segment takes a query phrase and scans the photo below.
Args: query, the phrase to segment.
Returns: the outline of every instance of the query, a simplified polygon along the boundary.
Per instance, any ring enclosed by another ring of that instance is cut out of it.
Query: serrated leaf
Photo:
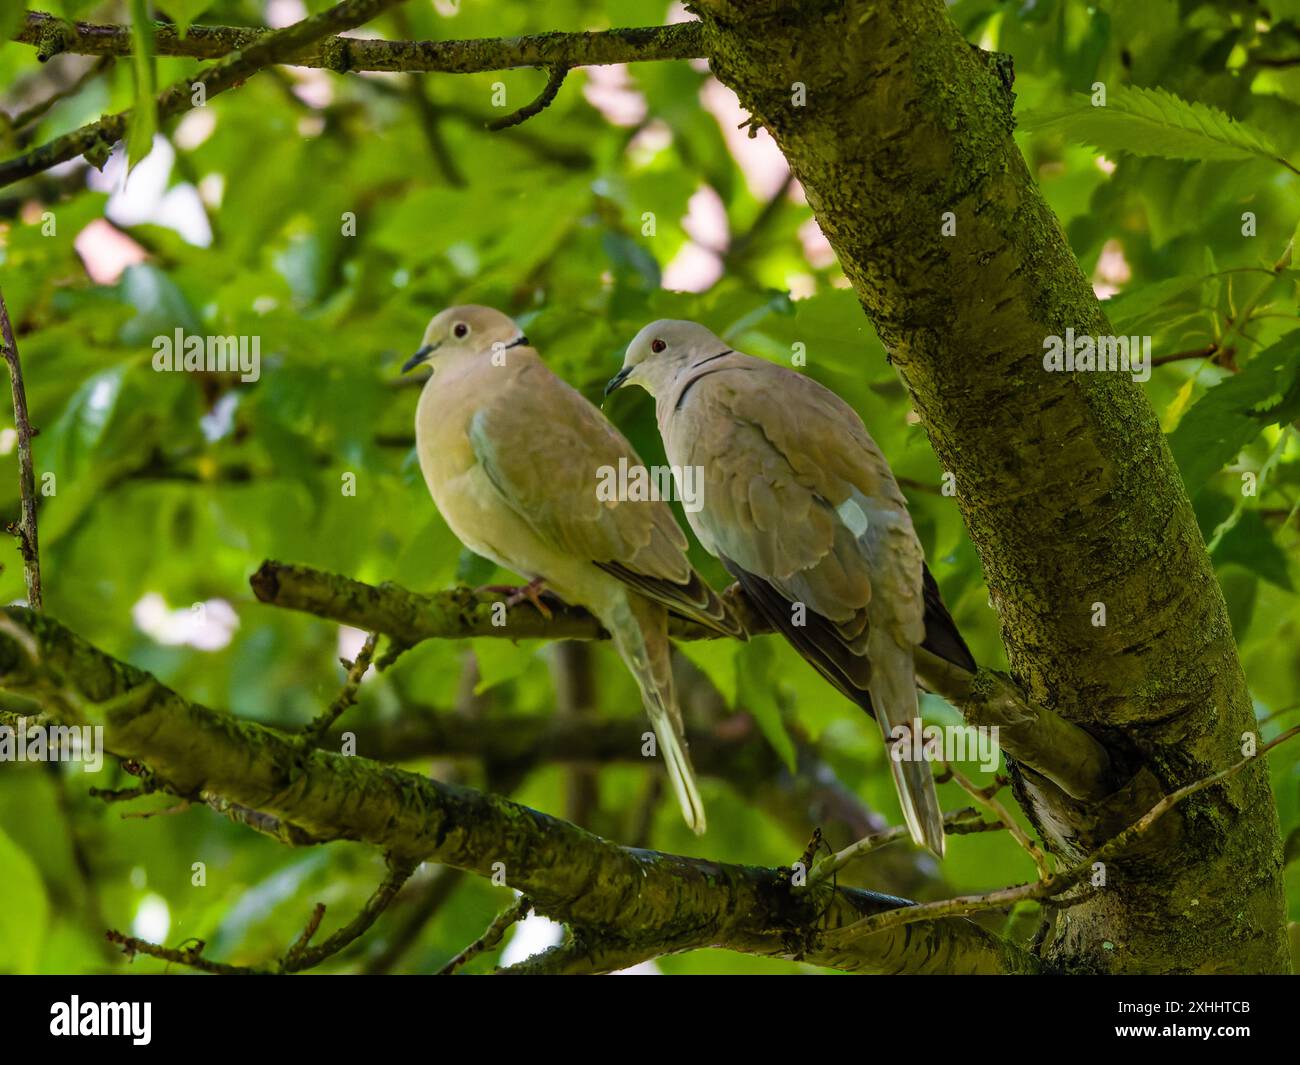
[[[1124,152],[1135,155],[1197,161],[1267,159],[1300,173],[1278,153],[1265,134],[1208,105],[1183,99],[1161,88],[1128,87],[1111,90],[1105,105],[1095,106],[1086,94],[1075,95],[1071,106],[1059,111],[1034,110],[1019,117],[1019,128],[1029,131],[1059,131],[1070,141],[1106,152]]]
[[[1291,421],[1300,415],[1300,330],[1294,330],[1259,354],[1238,373],[1229,377],[1212,389],[1187,411],[1170,437],[1170,444],[1189,492],[1196,493],[1208,478],[1229,462],[1267,426]]]
[[[1169,303],[1202,286],[1206,278],[1195,275],[1182,275],[1139,285],[1131,291],[1123,292],[1102,303],[1108,319],[1119,335],[1137,332],[1136,325]]]
[[[157,130],[157,108],[154,28],[147,0],[131,0],[132,65],[135,87],[135,102],[129,122],[127,145],[128,171],[151,152],[154,134]]]

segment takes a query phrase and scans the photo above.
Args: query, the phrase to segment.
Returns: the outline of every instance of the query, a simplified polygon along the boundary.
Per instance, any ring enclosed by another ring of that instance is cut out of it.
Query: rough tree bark
[[[981,558],[1011,665],[1030,696],[1103,740],[1129,782],[1103,802],[1077,802],[1031,771],[1018,773],[1017,795],[1054,850],[1073,861],[1164,793],[1235,761],[1255,723],[1224,603],[1182,483],[1141,386],[1118,374],[1050,374],[1041,365],[1047,335],[1111,333],[1106,317],[1013,141],[1012,95],[1004,65],[964,41],[939,0],[702,1],[700,6],[712,68],[778,142],[906,385],[944,468],[955,473],[959,505]],[[1277,972],[1288,970],[1277,818],[1264,764],[1196,797],[1134,858],[1109,868],[1106,887],[1069,909],[1046,955],[1066,972]],[[942,236],[943,213],[956,214],[956,236]],[[1097,603],[1105,604],[1105,626],[1092,624]],[[795,102],[796,82],[806,87],[806,104]]]

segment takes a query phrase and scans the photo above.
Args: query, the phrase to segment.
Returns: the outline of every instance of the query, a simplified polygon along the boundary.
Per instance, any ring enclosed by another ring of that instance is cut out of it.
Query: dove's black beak
[[[402,366],[402,372],[405,373],[426,361],[431,354],[435,351],[438,345],[425,345],[410,357]]]
[[[632,372],[633,367],[624,367],[613,377],[609,381],[605,387],[603,396],[608,397],[610,393],[618,389]]]

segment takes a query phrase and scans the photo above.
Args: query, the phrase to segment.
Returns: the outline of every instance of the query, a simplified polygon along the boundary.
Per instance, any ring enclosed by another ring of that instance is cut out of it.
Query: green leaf
[[[478,665],[479,678],[474,690],[476,696],[496,686],[517,678],[533,665],[539,651],[545,644],[541,641],[530,640],[510,641],[492,638],[472,640],[473,651]]]
[[[1205,277],[1193,275],[1184,275],[1152,282],[1142,283],[1130,291],[1123,292],[1104,302],[1103,307],[1110,322],[1118,334],[1128,335],[1137,331],[1135,327],[1161,308],[1203,285]]]
[[[1284,844],[1284,866],[1289,865],[1300,857],[1300,826],[1290,832]]]
[[[89,465],[91,456],[102,440],[109,424],[115,414],[125,375],[129,367],[129,363],[120,363],[109,367],[90,377],[77,389],[50,428],[39,440],[43,454],[49,456],[50,468],[58,471],[60,479],[70,479]]]
[[[154,28],[147,0],[131,0],[133,70],[135,86],[135,103],[129,123],[127,142],[128,170],[149,154],[158,125],[157,108]]]
[[[17,30],[25,18],[26,4],[17,0],[0,0],[0,31],[3,35],[0,41],[8,41]]]
[[[1170,437],[1170,444],[1189,492],[1196,493],[1208,478],[1229,462],[1267,426],[1291,421],[1300,415],[1300,330],[1294,330],[1257,356],[1239,372],[1208,391],[1205,396],[1187,411]]]
[[[0,904],[0,973],[30,974],[35,970],[44,940],[49,908],[44,885],[36,866],[24,850],[0,830]]]
[[[1087,94],[1076,94],[1073,105],[1061,111],[1030,111],[1019,117],[1020,128],[1029,131],[1061,131],[1070,142],[1089,146],[1104,152],[1126,152],[1134,155],[1198,161],[1266,159],[1296,171],[1262,133],[1205,104],[1187,101],[1165,90],[1131,87],[1112,89],[1104,106],[1095,106]]]
[[[158,7],[172,18],[175,24],[178,35],[183,37],[196,19],[212,6],[214,0],[159,0]]]
[[[1288,571],[1288,560],[1286,554],[1278,544],[1258,511],[1245,511],[1223,536],[1214,552],[1215,564],[1235,562],[1247,570],[1287,591],[1295,590]]]
[[[170,275],[152,264],[142,263],[130,266],[123,274],[118,287],[119,297],[123,303],[135,308],[137,314],[121,328],[120,337],[122,343],[131,347],[150,347],[157,336],[172,336],[175,329],[180,328],[187,334],[199,334],[203,331],[199,316]]]
[[[1162,421],[1162,426],[1166,433],[1172,432],[1178,425],[1183,415],[1189,407],[1195,390],[1196,377],[1189,377],[1184,383],[1166,408]]]
[[[772,673],[773,646],[767,641],[757,640],[745,643],[737,651],[735,658],[737,697],[739,704],[753,715],[761,731],[792,773],[796,771],[797,756],[793,743],[786,729],[777,695],[777,682]]]
[[[735,709],[737,700],[737,681],[739,670],[736,661],[741,649],[729,641],[714,640],[682,642],[676,649],[694,665],[701,670],[722,696],[729,708]]]
[[[1240,643],[1246,639],[1258,600],[1259,580],[1257,575],[1235,565],[1225,567],[1218,575],[1220,585],[1228,608],[1229,618],[1235,640]]]

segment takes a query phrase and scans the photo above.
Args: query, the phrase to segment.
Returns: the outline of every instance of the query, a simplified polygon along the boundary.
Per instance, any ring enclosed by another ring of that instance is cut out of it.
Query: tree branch
[[[203,87],[204,100],[233,87],[267,67],[295,55],[328,35],[355,28],[369,21],[401,0],[345,0],[332,8],[287,27],[256,36],[194,78],[177,81],[159,96],[157,104],[159,122],[191,108],[198,85]],[[0,165],[0,186],[7,185],[84,154],[95,165],[102,166],[114,144],[125,135],[131,111],[122,111],[90,123]],[[65,24],[52,25],[47,21],[40,34],[42,57],[68,49],[69,32]],[[334,69],[348,69],[352,39],[333,37],[334,44],[322,46],[323,55],[328,56]],[[57,39],[61,47],[50,44]]]
[[[3,295],[0,293],[0,339],[3,343],[3,356],[9,369],[17,439],[21,501],[21,518],[17,526],[10,527],[18,538],[24,565],[25,584],[28,602],[34,610],[42,609],[42,597],[34,477],[31,448],[31,441],[35,434],[29,418],[21,365],[13,329]]]
[[[26,631],[37,652],[33,656],[8,628],[0,630],[0,687],[47,702],[50,714],[64,721],[102,726],[107,751],[147,763],[156,776],[187,793],[214,795],[298,826],[317,840],[358,840],[383,849],[393,862],[432,860],[487,877],[501,872],[509,886],[529,896],[536,910],[644,957],[711,946],[866,972],[1036,972],[1039,964],[1033,956],[962,919],[921,923],[828,950],[821,948],[822,933],[910,903],[894,897],[847,888],[793,891],[788,871],[739,866],[618,846],[555,818],[503,798],[443,783],[358,758],[302,749],[292,736],[197,705],[157,683],[149,675],[101,652],[47,616],[13,606],[0,613],[14,630]]]
[[[646,763],[642,750],[646,725],[641,720],[592,717],[565,718],[542,714],[472,717],[404,703],[399,720],[376,727],[363,722],[348,726],[356,738],[356,753],[378,761],[400,763],[425,758],[468,758],[504,773],[519,773],[555,763],[585,766]],[[807,743],[797,728],[790,729],[798,764],[792,774],[749,714],[740,711],[711,728],[693,729],[690,735],[692,761],[698,774],[725,782],[746,801],[764,812],[796,839],[806,838],[809,824],[818,824],[835,846],[871,835],[890,831],[884,819],[841,781],[813,744]],[[908,847],[874,858],[870,874],[873,886],[896,895],[935,897],[944,892],[944,881],[936,864]],[[342,750],[342,737],[335,730],[319,744],[324,750]],[[890,839],[907,837],[905,829]]]
[[[109,942],[120,946],[129,957],[139,953],[215,975],[286,974],[300,972],[314,967],[343,950],[367,931],[386,909],[413,873],[415,866],[408,860],[390,861],[388,873],[357,915],[316,948],[308,947],[319,928],[327,907],[319,903],[315,906],[303,931],[282,956],[269,966],[243,966],[217,962],[202,956],[207,943],[196,939],[181,948],[170,948],[112,930],[105,934]]]
[[[469,961],[484,951],[493,949],[499,944],[505,933],[512,925],[524,919],[531,909],[531,902],[523,895],[513,904],[496,917],[481,936],[445,964],[438,975],[451,975]]]
[[[339,694],[327,709],[300,732],[300,742],[315,745],[348,708],[355,704],[362,680],[371,665],[378,637],[376,633],[370,633],[352,662],[341,660],[347,672],[344,683]]]
[[[935,917],[963,915],[1025,901],[1057,897],[1084,881],[1094,870],[1120,855],[1161,818],[1185,799],[1232,777],[1271,749],[1300,734],[1300,726],[1296,726],[1263,745],[1257,751],[1220,770],[1164,796],[1136,821],[1072,867],[1032,883],[1002,888],[985,894],[964,896],[917,905],[906,912],[880,913],[863,919],[855,925],[836,930],[827,937],[835,942],[906,925],[911,921]]]
[[[1030,703],[1005,674],[981,667],[974,675],[921,649],[916,656],[917,675],[922,684],[960,709],[968,724],[980,727],[997,727],[1000,746],[1009,756],[1046,778],[1075,800],[1096,801],[1112,793],[1118,784],[1107,749],[1083,729],[1050,710]]]
[[[500,39],[437,41],[390,41],[331,36],[291,51],[281,51],[273,62],[339,70],[343,57],[346,71],[428,72],[465,74],[528,67],[566,67],[700,58],[705,55],[700,23],[691,21],[671,25],[586,32],[554,32]],[[13,40],[41,48],[43,40],[52,51],[40,53],[43,60],[59,52],[92,55],[128,56],[131,52],[130,27],[79,22],[70,24],[43,12],[29,12]],[[241,27],[193,25],[182,38],[170,24],[154,24],[157,55],[216,59],[267,40],[272,31]]]
[[[506,596],[462,587],[431,594],[416,593],[390,582],[376,586],[310,567],[267,560],[249,579],[256,597],[265,604],[303,612],[383,634],[409,646],[430,639],[456,639],[488,636],[515,639],[602,639],[608,637],[596,619],[582,608],[556,604],[552,606],[553,618],[548,621],[528,602],[506,607]],[[669,634],[679,639],[721,638],[712,629],[671,617]],[[741,621],[761,632],[761,624],[751,610],[744,610]],[[732,605],[743,609],[747,604],[738,599]]]
[[[549,70],[547,82],[541,93],[527,105],[499,119],[493,120],[487,123],[487,129],[491,131],[501,131],[519,125],[538,114],[554,101],[568,74],[569,67],[562,65],[554,65]]]
[[[375,586],[311,568],[267,560],[249,580],[258,599],[269,605],[301,611],[370,631],[379,631],[408,646],[430,638],[451,639],[478,637],[596,639],[607,636],[588,612],[568,606],[556,607],[549,623],[528,603],[494,612],[505,624],[493,625],[494,606],[505,602],[499,596],[459,588],[422,596],[391,583]],[[998,726],[1001,749],[1078,799],[1098,799],[1114,790],[1110,759],[1104,747],[1084,730],[1045,708],[1029,703],[1004,676],[983,668],[975,676],[923,652],[916,657],[920,682],[962,709],[971,725]],[[770,631],[741,595],[727,593],[730,603],[751,635]],[[718,639],[716,631],[670,616],[670,635],[679,640]]]

